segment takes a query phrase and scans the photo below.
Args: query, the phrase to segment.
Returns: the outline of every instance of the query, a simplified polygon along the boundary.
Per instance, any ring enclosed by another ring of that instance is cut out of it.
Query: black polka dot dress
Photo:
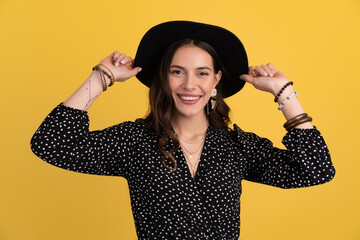
[[[241,184],[242,179],[284,188],[296,188],[320,184],[331,180],[335,173],[326,144],[317,129],[292,129],[282,138],[287,150],[283,150],[273,147],[271,142],[252,133],[244,132],[235,124],[233,134],[225,134],[211,127],[208,128],[203,149],[195,179],[192,178],[181,148],[173,154],[178,164],[178,170],[170,174],[160,161],[161,154],[157,147],[158,140],[155,133],[146,127],[143,120],[139,119],[134,122],[125,122],[100,131],[89,132],[89,119],[86,111],[74,109],[60,104],[45,119],[32,138],[31,143],[32,151],[39,157],[49,163],[61,168],[73,171],[91,174],[115,176],[121,176],[127,179],[130,191],[131,203],[138,239],[238,239],[240,230],[240,206]],[[170,141],[166,147],[170,150],[174,144]]]

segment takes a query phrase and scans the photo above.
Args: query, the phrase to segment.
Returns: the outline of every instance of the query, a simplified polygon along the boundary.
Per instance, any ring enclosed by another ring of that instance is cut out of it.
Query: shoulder
[[[234,126],[232,136],[235,142],[239,144],[246,145],[251,145],[263,143],[267,144],[271,144],[271,141],[266,138],[263,138],[252,132],[247,132],[243,130],[236,124],[234,124]]]
[[[140,131],[146,128],[146,126],[144,122],[143,123],[143,119],[139,118],[134,121],[127,121],[119,123],[116,125],[112,126],[112,128],[115,128],[122,131],[132,132],[136,131]]]
[[[226,131],[221,129],[218,129],[214,127],[210,126],[208,129],[208,133],[209,137],[212,140],[218,143],[222,142],[223,143],[229,143],[233,142],[234,138],[234,130],[230,129]]]
[[[211,127],[209,127],[209,138],[211,138],[210,142],[215,144],[217,146],[223,148],[233,147],[243,149],[247,149],[249,150],[254,148],[259,147],[265,144],[265,145],[272,144],[268,139],[262,138],[255,134],[251,132],[246,132],[241,129],[237,124],[234,124],[232,129],[225,131]]]
[[[149,136],[153,136],[156,134],[148,127],[143,118],[139,118],[134,121],[126,121],[118,124],[114,126],[118,132],[118,133],[130,135],[128,136],[135,136],[138,138],[145,138]]]

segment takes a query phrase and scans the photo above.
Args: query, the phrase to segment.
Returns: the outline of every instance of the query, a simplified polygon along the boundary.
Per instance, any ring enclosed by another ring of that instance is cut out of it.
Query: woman
[[[57,106],[47,117],[33,136],[31,146],[34,153],[49,163],[65,169],[84,173],[125,177],[128,182],[138,239],[238,239],[240,228],[240,200],[242,179],[284,188],[306,187],[331,181],[335,173],[326,144],[318,130],[312,126],[310,117],[304,112],[288,79],[271,64],[248,67],[246,53],[239,39],[229,31],[219,27],[194,22],[177,21],[160,24],[149,30],[140,43],[133,68],[131,58],[116,51],[102,60],[82,86],[63,103]],[[287,150],[275,149],[271,142],[252,133],[243,132],[237,125],[229,129],[229,109],[223,99],[237,93],[247,81],[258,89],[273,94],[287,121],[285,125],[288,131],[283,140]],[[150,87],[150,112],[145,119],[138,119],[134,122],[125,122],[100,131],[89,132],[89,120],[86,112],[98,96],[116,81],[122,82],[136,75],[141,82]]]

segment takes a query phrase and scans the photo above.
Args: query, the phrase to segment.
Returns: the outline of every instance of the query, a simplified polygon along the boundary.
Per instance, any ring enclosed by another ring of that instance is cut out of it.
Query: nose
[[[190,74],[189,74],[185,76],[184,79],[182,86],[185,89],[192,90],[196,88],[196,80],[194,76]]]

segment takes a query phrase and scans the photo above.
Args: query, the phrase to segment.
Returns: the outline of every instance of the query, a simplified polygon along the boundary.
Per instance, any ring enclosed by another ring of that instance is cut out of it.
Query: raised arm
[[[133,59],[117,52],[115,52],[100,62],[101,69],[92,72],[89,78],[64,102],[55,107],[38,128],[31,140],[31,149],[36,155],[45,161],[58,167],[73,171],[91,174],[103,175],[126,176],[128,171],[132,154],[132,150],[134,145],[133,138],[136,131],[136,124],[131,122],[127,122],[110,127],[100,131],[89,131],[89,121],[87,110],[95,100],[109,85],[113,74],[115,81],[124,81],[135,75],[141,70],[139,67],[133,69],[131,65]],[[104,73],[100,76],[100,71],[109,71]]]
[[[81,110],[87,111],[97,98],[104,90],[104,84],[106,84],[105,88],[109,86],[111,82],[109,77],[112,73],[116,82],[122,82],[136,75],[141,69],[140,67],[132,68],[132,59],[124,54],[114,51],[111,55],[102,60],[99,67],[108,74],[103,74],[104,80],[102,79],[99,71],[93,71],[87,80],[65,101],[63,105],[70,107]]]
[[[289,130],[283,139],[283,143],[287,149],[279,149],[274,147],[271,141],[265,138],[261,138],[252,133],[246,133],[237,127],[235,129],[238,135],[238,144],[247,156],[247,170],[245,178],[247,180],[270,185],[283,188],[293,188],[311,186],[327,182],[331,180],[335,174],[335,170],[331,160],[330,154],[326,144],[319,131],[312,125],[310,121],[306,121]],[[293,119],[296,123],[297,116],[304,116],[304,111],[294,92],[293,88],[286,76],[269,63],[268,65],[254,66],[250,66],[248,74],[242,75],[242,79],[248,82],[258,89],[264,91],[272,93],[284,115],[287,120]]]
[[[290,82],[285,75],[279,71],[270,63],[266,64],[262,64],[261,66],[253,66],[249,67],[249,73],[241,76],[242,79],[251,84],[257,89],[273,94],[275,98],[279,94],[283,87],[285,87],[281,94],[276,99],[279,106],[283,105],[281,109],[287,121],[288,120],[305,112],[304,111],[298,99],[295,95],[292,85],[288,84]],[[313,126],[310,121],[297,125],[296,128],[303,128],[308,129],[313,128]],[[286,100],[287,98],[291,98],[287,101]]]

